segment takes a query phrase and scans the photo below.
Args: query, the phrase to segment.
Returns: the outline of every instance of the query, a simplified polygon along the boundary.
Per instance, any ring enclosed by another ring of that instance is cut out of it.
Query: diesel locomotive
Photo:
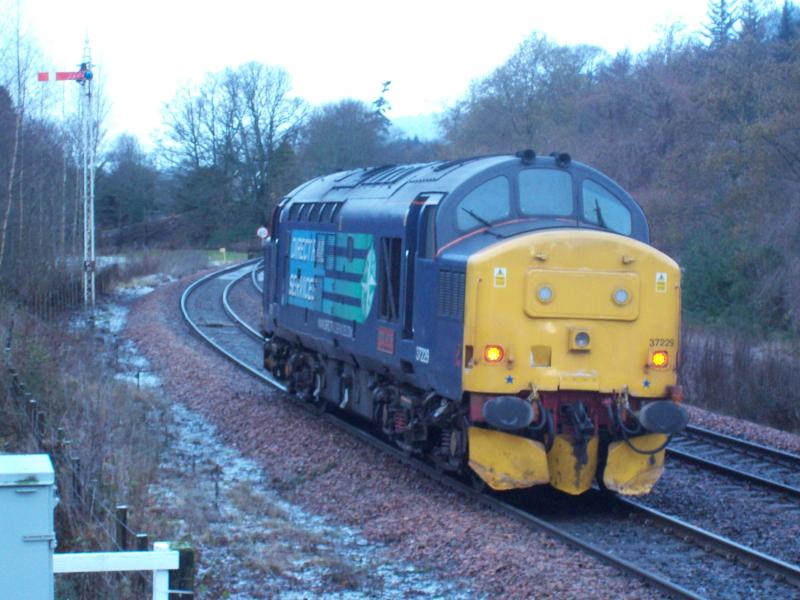
[[[313,179],[294,189],[274,209],[265,246],[263,307],[264,367],[286,382],[291,392],[321,411],[330,403],[370,421],[382,434],[408,452],[423,455],[440,468],[471,476],[476,483],[500,490],[547,484],[572,495],[586,491],[594,482],[622,495],[647,494],[661,475],[668,437],[685,426],[687,417],[676,375],[679,353],[681,271],[676,262],[650,245],[647,219],[632,197],[605,175],[561,152],[542,157],[529,150],[512,155],[351,170]]]

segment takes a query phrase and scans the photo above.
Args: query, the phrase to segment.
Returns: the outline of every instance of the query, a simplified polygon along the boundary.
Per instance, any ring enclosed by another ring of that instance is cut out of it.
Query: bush
[[[47,322],[6,304],[0,304],[0,330],[4,346],[10,335],[11,349],[3,352],[7,364],[0,374],[0,447],[4,452],[49,453],[54,465],[60,498],[55,515],[59,551],[115,550],[113,510],[117,504],[128,504],[132,509],[129,518],[130,526],[143,530],[142,514],[146,506],[147,488],[154,476],[166,437],[169,415],[165,401],[157,391],[143,390],[114,378],[114,372],[107,363],[108,350],[98,346],[98,340],[90,330],[72,331],[64,320]],[[67,599],[106,597],[138,597],[136,586],[139,579],[114,575],[72,575],[57,577],[58,597]],[[29,410],[30,399],[37,401],[35,414]],[[32,414],[43,415],[38,428]]]
[[[800,344],[796,341],[768,341],[741,334],[724,333],[687,327],[683,337],[680,373],[681,381],[684,386],[688,402],[711,410],[789,431],[800,432],[800,372],[796,367],[800,354]]]

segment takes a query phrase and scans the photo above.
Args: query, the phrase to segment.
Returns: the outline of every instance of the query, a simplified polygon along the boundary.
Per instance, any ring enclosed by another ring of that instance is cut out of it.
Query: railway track
[[[682,434],[674,437],[668,449],[668,454],[679,459],[708,469],[763,486],[796,499],[800,499],[800,456],[699,427],[689,425]]]
[[[800,568],[742,545],[636,502],[594,491],[575,500],[559,497],[559,502],[534,502],[531,498],[546,498],[547,494],[529,494],[517,493],[498,495],[477,492],[470,484],[441,473],[427,463],[405,453],[361,428],[348,415],[329,411],[322,418],[447,486],[525,524],[547,532],[559,539],[644,580],[671,596],[690,598],[721,597],[797,597],[800,593]],[[262,336],[232,307],[231,292],[237,286],[251,282],[250,290],[255,295],[260,286],[257,276],[259,261],[253,260],[205,276],[188,287],[181,298],[181,310],[188,325],[221,354],[259,379],[284,391],[287,387],[260,367]]]

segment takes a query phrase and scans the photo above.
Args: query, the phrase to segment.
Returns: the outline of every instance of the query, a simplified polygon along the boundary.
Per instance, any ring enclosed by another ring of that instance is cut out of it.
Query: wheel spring
[[[450,456],[452,452],[452,428],[448,426],[442,428],[441,432],[440,441],[440,449],[441,453],[445,456]]]

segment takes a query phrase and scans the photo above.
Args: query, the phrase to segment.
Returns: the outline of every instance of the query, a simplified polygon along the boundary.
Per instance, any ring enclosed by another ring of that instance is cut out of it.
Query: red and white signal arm
[[[269,236],[269,232],[266,226],[260,226],[257,230],[256,234],[259,238],[263,240],[267,238]]]

